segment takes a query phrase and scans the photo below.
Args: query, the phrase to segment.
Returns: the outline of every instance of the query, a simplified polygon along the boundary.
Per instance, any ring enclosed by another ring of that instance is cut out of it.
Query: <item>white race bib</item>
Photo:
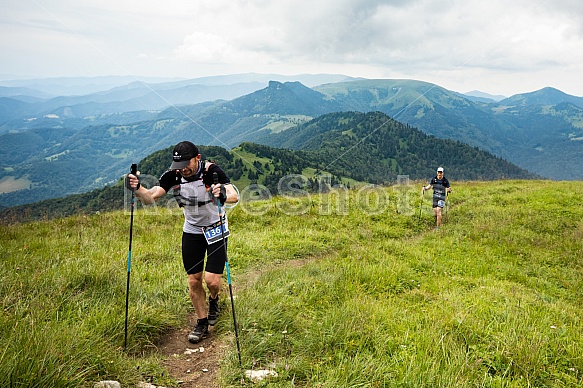
[[[228,227],[228,222],[225,218],[224,230],[222,230],[222,226],[221,221],[217,222],[217,223],[210,226],[204,227],[202,228],[206,240],[209,245],[221,240],[223,239],[223,235],[226,239],[230,234]]]

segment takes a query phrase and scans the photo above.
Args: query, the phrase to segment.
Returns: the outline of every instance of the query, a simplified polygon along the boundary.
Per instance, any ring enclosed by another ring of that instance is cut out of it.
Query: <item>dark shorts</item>
[[[438,208],[436,207],[443,208],[445,204],[445,197],[438,197],[434,196],[433,199],[433,208]]]
[[[228,238],[225,239],[225,247],[223,247],[223,242],[221,241],[208,245],[203,234],[192,234],[183,232],[182,237],[182,252],[183,264],[187,274],[195,274],[203,271],[203,269],[207,272],[218,274],[222,274],[224,270],[226,259],[226,248],[228,245]],[[204,263],[206,253],[206,268]]]

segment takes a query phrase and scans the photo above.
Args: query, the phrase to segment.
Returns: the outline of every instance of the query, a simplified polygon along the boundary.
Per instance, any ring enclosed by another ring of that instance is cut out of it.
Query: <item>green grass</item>
[[[500,181],[496,182],[455,182],[443,228],[434,232],[429,193],[420,207],[420,184],[368,191],[358,190],[296,198],[281,198],[243,203],[231,210],[229,251],[244,369],[274,368],[279,376],[253,386],[297,387],[583,387],[583,186],[580,182]],[[162,333],[180,326],[190,308],[180,256],[181,213],[138,211],[135,216],[130,301],[129,352],[123,351],[129,215],[119,212],[2,227],[0,275],[0,386],[91,386],[96,380],[115,379],[126,385],[146,380],[165,386],[178,386],[164,370],[153,345]],[[223,298],[225,313],[216,330],[231,345],[221,364],[221,386],[240,386],[241,373],[234,344],[228,298]]]

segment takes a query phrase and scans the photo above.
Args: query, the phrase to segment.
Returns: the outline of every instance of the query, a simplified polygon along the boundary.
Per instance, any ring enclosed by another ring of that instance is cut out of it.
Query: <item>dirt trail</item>
[[[193,313],[188,316],[188,322],[186,326],[178,330],[173,331],[162,337],[157,345],[159,352],[163,355],[165,359],[163,363],[173,378],[183,383],[179,384],[181,388],[194,388],[198,387],[219,388],[218,379],[218,373],[220,360],[225,346],[216,336],[212,327],[210,327],[210,334],[207,338],[196,344],[191,344],[187,339],[188,334],[195,324],[196,320],[195,314]],[[199,351],[202,346],[203,352]]]

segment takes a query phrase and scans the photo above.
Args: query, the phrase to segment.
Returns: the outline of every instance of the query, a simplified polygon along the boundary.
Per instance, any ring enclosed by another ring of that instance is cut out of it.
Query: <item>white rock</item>
[[[164,387],[158,386],[158,387],[150,383],[142,382],[141,382],[137,384],[137,388],[162,388]]]
[[[108,380],[106,381],[102,381],[95,383],[94,388],[121,388],[121,384],[117,381]]]
[[[277,377],[278,375],[275,371],[271,370],[249,370],[245,371],[245,376],[255,382],[258,382],[268,377]]]

